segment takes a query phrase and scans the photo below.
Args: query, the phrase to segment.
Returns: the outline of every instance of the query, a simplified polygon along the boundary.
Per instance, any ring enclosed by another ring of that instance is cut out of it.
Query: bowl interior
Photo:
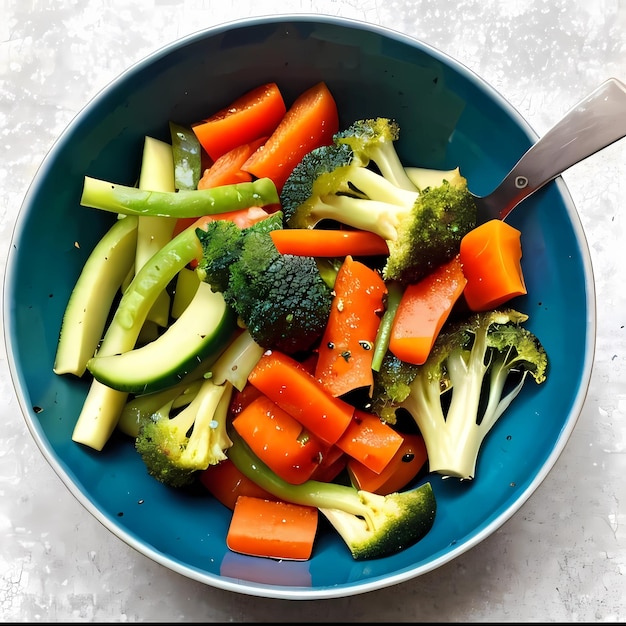
[[[89,383],[55,375],[52,370],[61,319],[70,293],[86,257],[111,221],[111,216],[78,205],[85,174],[132,186],[138,174],[144,135],[169,140],[167,121],[187,124],[201,119],[261,82],[277,81],[288,102],[317,81],[325,81],[336,98],[343,125],[362,117],[389,116],[400,122],[399,154],[406,164],[447,169],[459,165],[474,192],[488,193],[533,141],[534,135],[518,114],[493,90],[463,66],[427,45],[378,27],[325,16],[286,16],[248,20],[203,31],[166,47],[124,73],[89,104],[61,136],[42,165],[25,199],[9,254],[5,287],[4,320],[11,372],[26,421],[39,447],[67,487],[107,528],[136,549],[173,570],[217,587],[260,596],[306,599],[351,595],[401,582],[435,568],[480,542],[509,518],[533,492],[555,462],[576,422],[589,382],[595,337],[594,295],[590,259],[580,223],[563,181],[553,182],[512,213],[510,222],[522,231],[523,268],[529,294],[511,303],[531,316],[527,325],[544,343],[551,363],[547,382],[535,389],[531,382],[489,434],[480,455],[474,482],[432,479],[440,512],[430,533],[416,545],[390,558],[356,563],[333,531],[323,533],[309,562],[277,562],[231,554],[224,543],[230,512],[205,494],[174,492],[149,477],[131,441],[117,434],[100,454],[71,442],[71,434]]]

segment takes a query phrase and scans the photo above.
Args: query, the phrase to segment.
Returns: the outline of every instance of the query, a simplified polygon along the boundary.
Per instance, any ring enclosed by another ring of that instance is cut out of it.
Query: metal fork
[[[525,153],[493,192],[483,197],[475,196],[478,209],[477,224],[493,219],[504,219],[523,200],[570,167],[620,139],[626,136],[626,85],[615,78],[610,78],[566,113],[563,118]]]

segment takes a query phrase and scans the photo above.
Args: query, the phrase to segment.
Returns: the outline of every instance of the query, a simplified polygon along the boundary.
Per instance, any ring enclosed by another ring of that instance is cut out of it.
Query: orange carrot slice
[[[308,560],[311,556],[317,530],[319,513],[317,508],[279,501],[263,499],[247,496],[240,496],[235,505],[226,538],[227,547],[234,552],[255,556],[292,560]]]
[[[304,256],[333,257],[385,255],[389,253],[388,246],[385,240],[375,233],[359,230],[341,230],[297,228],[289,228],[271,231],[270,235],[279,253]]]
[[[356,488],[381,495],[385,495],[396,492],[405,487],[416,477],[427,461],[427,454],[425,444],[421,434],[403,434],[402,443],[391,460],[386,465],[381,472],[376,472],[369,468],[358,460],[353,458],[348,459],[346,467],[352,483]]]
[[[356,409],[354,418],[342,436],[335,445],[344,451],[350,457],[359,461],[366,467],[376,473],[382,472],[394,456],[402,444],[404,438],[389,425],[385,423],[377,416],[362,410]]]
[[[303,425],[307,430],[326,443],[332,445],[337,441],[351,422],[354,411],[354,406],[330,394],[316,377],[311,374],[304,366],[291,357],[274,349],[263,354],[248,377],[248,381]]]
[[[465,235],[460,243],[460,258],[467,281],[464,294],[468,307],[474,311],[492,310],[514,297],[527,293],[521,265],[522,252],[520,231],[502,220],[494,219],[480,225]]]
[[[324,82],[320,82],[302,93],[288,110],[275,130],[264,145],[251,155],[242,168],[258,178],[268,177],[273,180],[279,192],[296,164],[300,162],[304,155],[319,146],[331,144],[333,136],[338,130],[339,120],[337,106],[333,96]]]
[[[247,405],[234,419],[232,423],[233,427],[254,453],[261,460],[276,474],[290,484],[301,484],[309,479],[324,457],[329,446],[304,429],[302,424],[265,395],[261,394]]]
[[[281,93],[276,83],[271,82],[259,86],[247,92],[227,106],[215,113],[206,120],[192,125],[192,129],[201,145],[213,161],[232,149],[262,137],[271,135],[283,118],[286,112],[286,107]]]
[[[240,169],[252,153],[266,141],[267,137],[262,137],[251,142],[237,146],[217,158],[212,165],[205,170],[197,185],[197,189],[205,189],[230,184],[234,184],[242,182],[248,182],[252,180],[252,175]]]
[[[419,365],[425,362],[438,334],[464,289],[467,283],[458,254],[449,261],[436,269],[422,280],[407,287],[402,296],[392,325],[389,342],[389,349],[397,358],[410,363]]]
[[[370,387],[373,383],[372,361],[374,352],[373,348],[384,309],[384,298],[387,291],[385,284],[379,273],[348,255],[339,270],[334,285],[334,296],[330,314],[319,348],[315,376],[333,396],[340,396],[357,388]]]

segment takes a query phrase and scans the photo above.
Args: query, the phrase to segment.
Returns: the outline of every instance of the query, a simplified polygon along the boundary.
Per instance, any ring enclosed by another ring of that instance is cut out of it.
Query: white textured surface
[[[100,525],[72,496],[44,460],[26,428],[11,386],[4,349],[0,353],[0,621],[274,621],[496,621],[626,621],[626,260],[626,141],[621,141],[571,169],[563,175],[583,221],[595,271],[598,306],[598,335],[596,361],[587,401],[569,443],[547,479],[511,520],[481,544],[438,570],[398,586],[345,599],[308,602],[266,600],[213,589],[175,574],[135,552]],[[201,28],[241,17],[281,12],[334,14],[377,23],[412,35],[450,54],[493,84],[542,135],[575,102],[611,75],[626,81],[626,2],[622,0],[383,0],[257,1],[236,0],[0,0],[0,274],[4,271],[12,229],[28,185],[53,141],[91,97],[124,69],[162,45]]]

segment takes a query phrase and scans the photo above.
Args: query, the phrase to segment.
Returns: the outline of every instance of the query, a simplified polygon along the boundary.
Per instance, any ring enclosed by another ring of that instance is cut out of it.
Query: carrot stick
[[[300,162],[304,155],[317,147],[330,144],[339,124],[337,107],[333,96],[324,82],[320,82],[302,93],[287,111],[279,124],[264,145],[251,155],[242,168],[258,178],[268,177],[273,180],[279,193],[296,164]]]
[[[339,396],[358,388],[369,387],[373,384],[372,360],[374,352],[373,348],[384,309],[384,298],[387,291],[384,281],[378,273],[364,264],[354,260],[351,256],[347,256],[339,270],[334,285],[335,293],[327,325],[320,344],[315,376],[332,395]]]
[[[213,161],[232,149],[262,137],[271,135],[283,118],[286,112],[286,107],[281,93],[276,83],[271,82],[260,86],[247,92],[227,106],[221,109],[205,120],[192,125],[192,129],[204,149]]]
[[[495,308],[514,297],[527,294],[520,261],[522,256],[521,241],[521,232],[502,220],[494,219],[480,225],[465,235],[460,243],[460,258],[467,281],[464,294],[468,307],[474,311],[481,311]]]
[[[235,505],[226,538],[227,547],[232,551],[254,556],[293,560],[308,560],[312,554],[318,523],[318,509],[313,507],[240,495]]]
[[[381,472],[377,473],[353,457],[348,460],[346,467],[352,483],[356,488],[378,494],[383,495],[396,492],[405,487],[413,480],[424,466],[427,460],[426,448],[422,435],[418,433],[403,434],[402,443],[391,460],[387,464]]]
[[[309,479],[324,457],[329,446],[304,429],[301,423],[266,396],[261,394],[246,406],[234,419],[232,423],[233,427],[256,455],[276,474],[291,484],[301,484]]]
[[[205,170],[197,185],[197,189],[204,189],[223,185],[249,181],[252,181],[252,175],[240,169],[252,153],[266,141],[267,137],[262,137],[258,139],[235,147],[217,158],[211,166]]]
[[[291,357],[278,351],[266,351],[248,376],[248,381],[298,421],[309,431],[327,444],[334,444],[350,424],[355,408],[341,399],[333,397],[315,377],[303,366]]]
[[[382,472],[387,465],[391,461],[403,442],[403,437],[389,425],[384,423],[378,416],[356,408],[354,418],[344,433],[337,442],[336,446],[345,452],[350,457],[359,461],[370,470],[377,473]]]
[[[270,234],[278,251],[283,254],[324,257],[343,257],[349,255],[358,256],[385,255],[389,253],[386,241],[378,235],[372,232],[357,230],[334,230],[289,228],[272,231]]]
[[[437,336],[455,304],[462,294],[467,281],[464,275],[458,253],[456,256],[436,269],[419,282],[409,285],[404,291],[394,318],[389,341],[389,349],[398,358],[407,362],[419,365],[425,362]]]

